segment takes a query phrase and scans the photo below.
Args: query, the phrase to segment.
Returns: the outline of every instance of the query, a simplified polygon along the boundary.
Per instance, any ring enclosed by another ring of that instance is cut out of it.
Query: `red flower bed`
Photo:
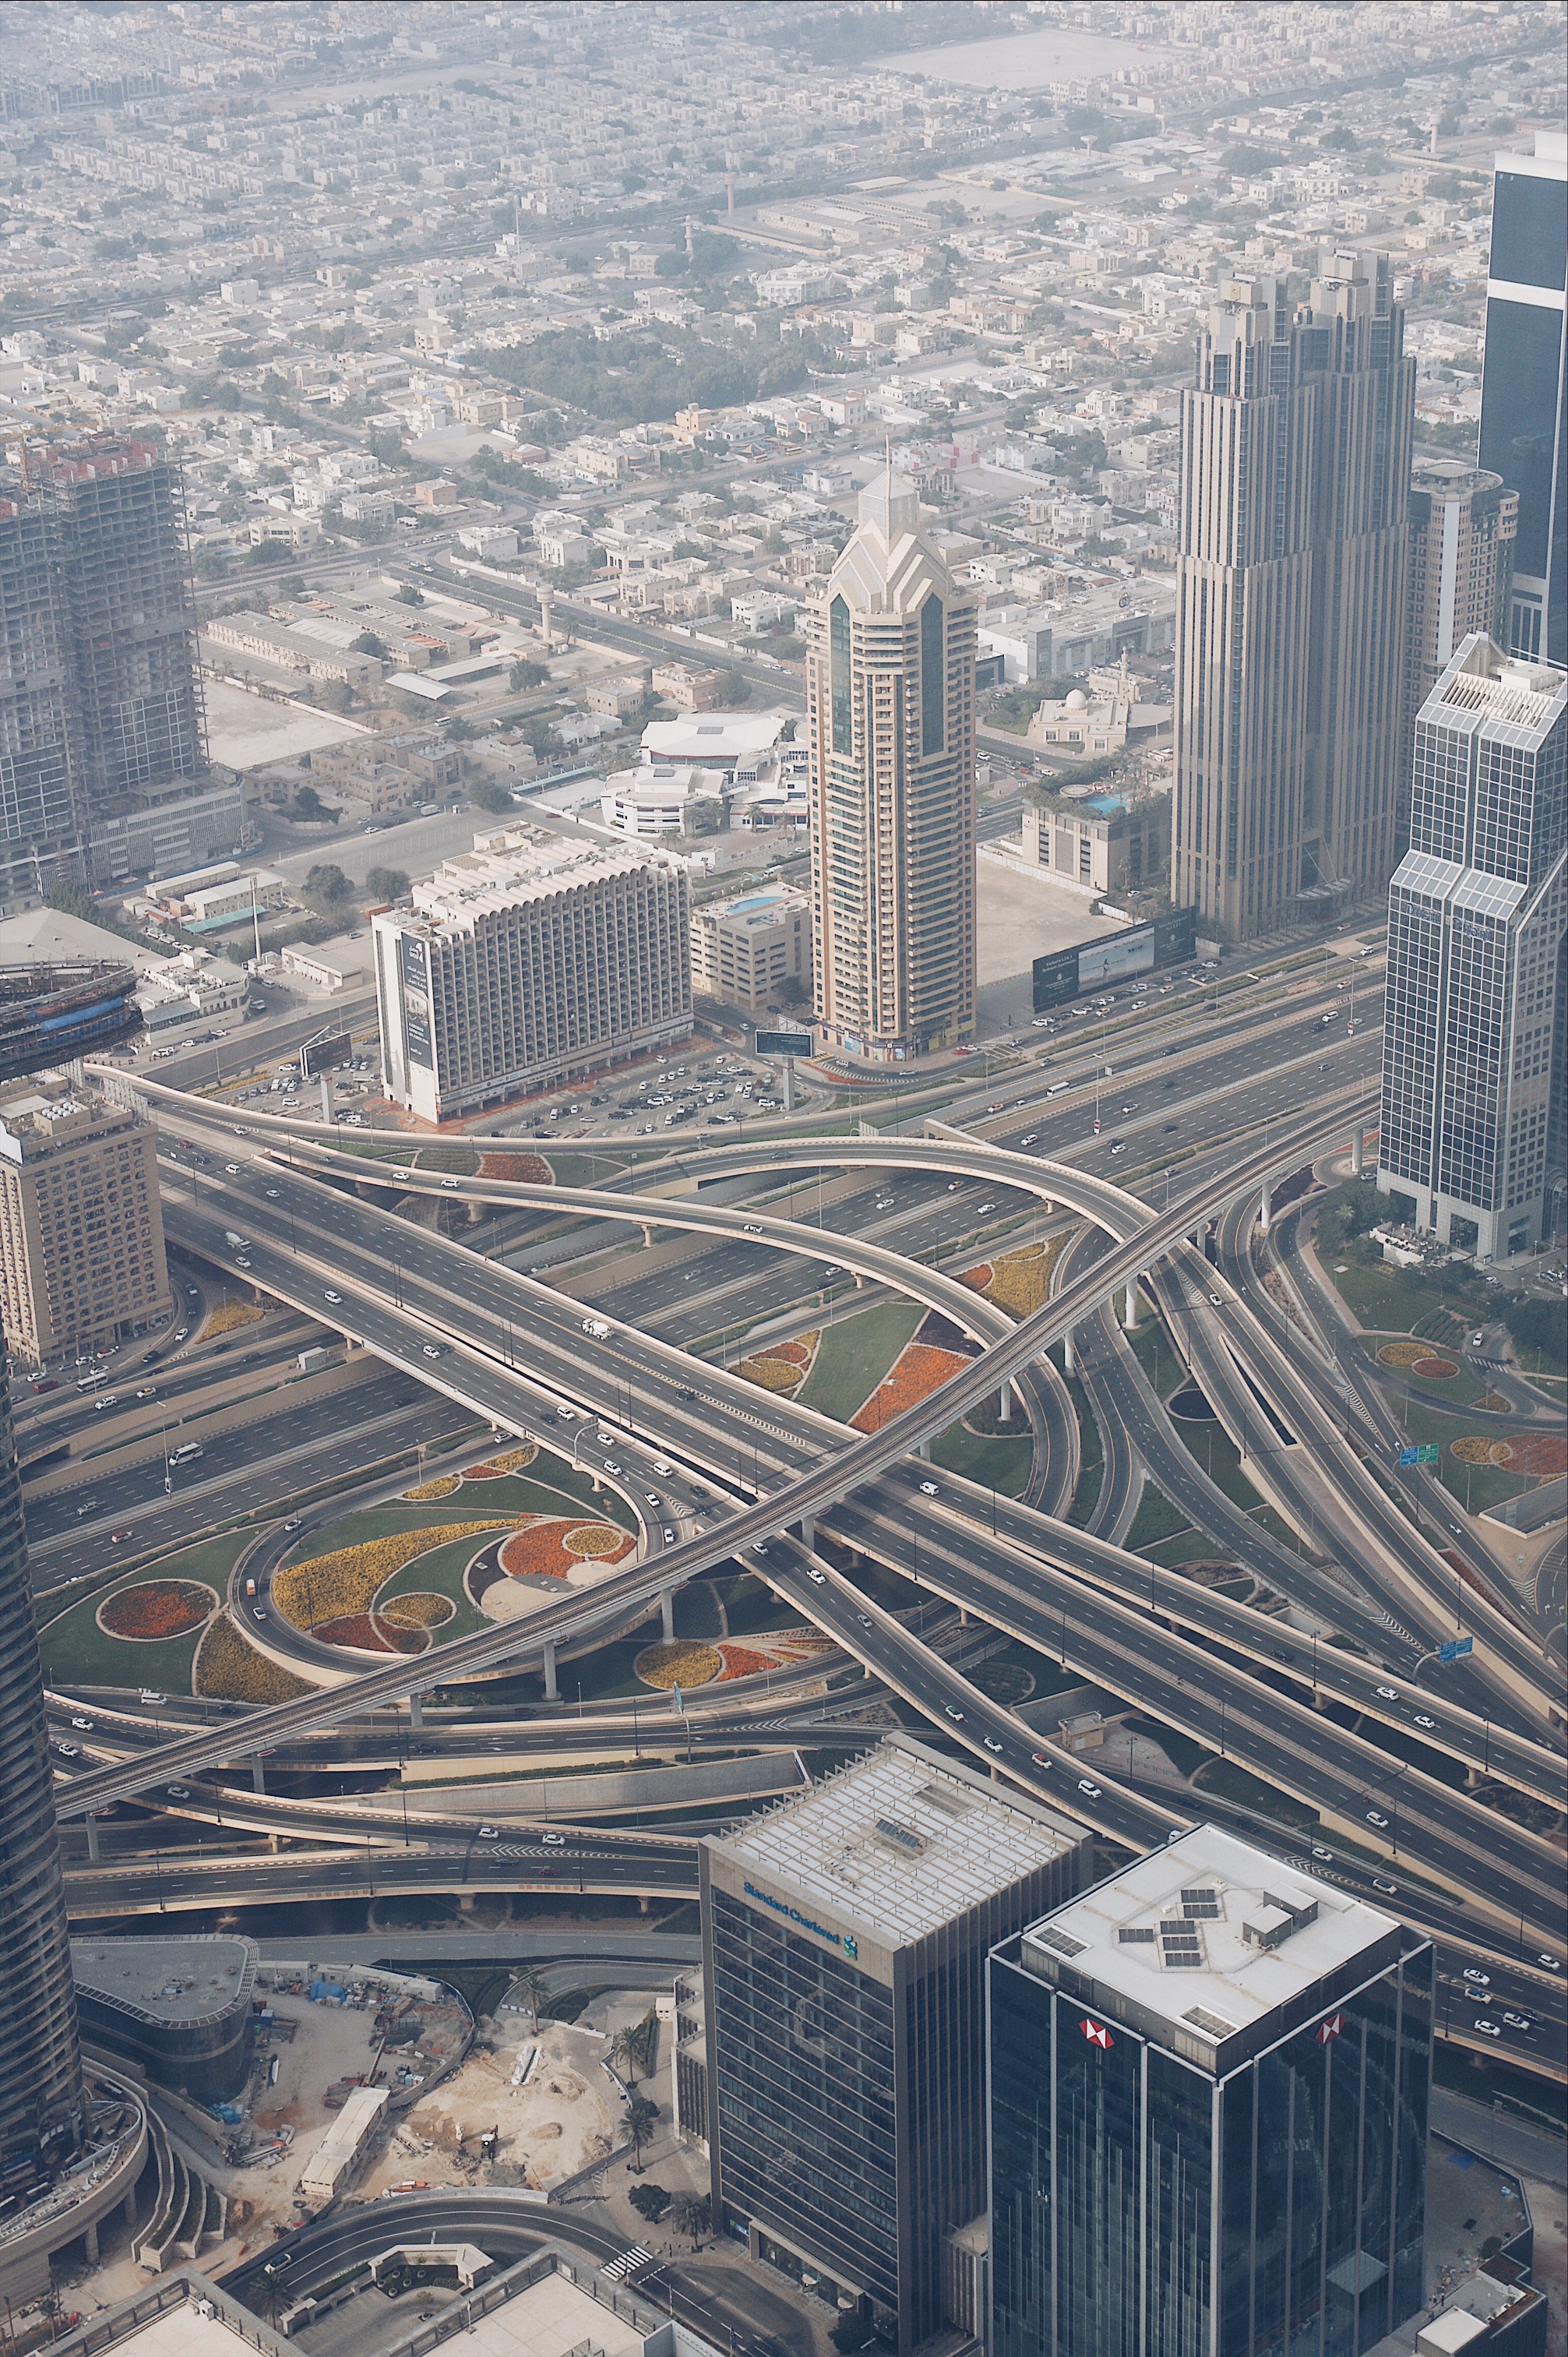
[[[727,1641],[722,1641],[718,1648],[724,1663],[718,1683],[760,1674],[776,1664],[773,1658]]]
[[[1568,1443],[1560,1434],[1513,1435],[1506,1444],[1508,1469],[1520,1473],[1547,1478],[1562,1475],[1568,1468]]]
[[[553,1172],[550,1164],[538,1154],[501,1151],[489,1151],[480,1153],[478,1175],[484,1179],[534,1185],[549,1185],[553,1183]]]
[[[317,1639],[333,1647],[368,1652],[414,1654],[424,1650],[428,1640],[424,1631],[390,1626],[374,1614],[344,1615],[317,1625],[310,1633]]]
[[[969,1363],[959,1354],[912,1342],[901,1354],[890,1373],[850,1421],[861,1432],[873,1433],[905,1409],[923,1400]]]
[[[189,1633],[204,1624],[217,1608],[217,1597],[205,1584],[180,1580],[159,1580],[139,1583],[118,1592],[100,1608],[97,1617],[102,1627],[112,1635],[143,1641],[172,1639]]]

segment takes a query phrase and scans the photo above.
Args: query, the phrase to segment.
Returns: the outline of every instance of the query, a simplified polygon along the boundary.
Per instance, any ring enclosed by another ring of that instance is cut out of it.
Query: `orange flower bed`
[[[540,1517],[519,1529],[500,1545],[497,1558],[499,1569],[509,1577],[547,1577],[564,1579],[585,1559],[608,1565],[620,1559],[632,1549],[632,1538],[612,1524],[575,1522],[567,1517]]]
[[[1435,1355],[1427,1355],[1418,1359],[1412,1364],[1411,1372],[1418,1376],[1428,1379],[1446,1380],[1458,1372],[1456,1361]]]
[[[100,1607],[96,1616],[101,1627],[109,1634],[132,1641],[153,1641],[185,1636],[204,1624],[217,1608],[215,1591],[204,1584],[175,1579],[145,1581],[119,1591]]]
[[[775,1665],[770,1657],[741,1645],[725,1641],[718,1646],[724,1663],[718,1682],[725,1682],[760,1674]]]
[[[775,1344],[771,1348],[770,1355],[802,1367],[809,1365],[817,1337],[811,1336]]]
[[[1518,1436],[1503,1445],[1507,1452],[1505,1461],[1510,1470],[1542,1478],[1558,1477],[1568,1471],[1568,1441],[1560,1434],[1541,1433]]]
[[[961,1355],[911,1342],[899,1356],[891,1372],[851,1420],[854,1427],[865,1433],[876,1432],[905,1409],[918,1404],[971,1362]]]
[[[993,1271],[991,1264],[983,1264],[961,1273],[960,1281],[976,1291],[983,1292],[988,1289],[993,1280]]]
[[[479,1156],[478,1176],[484,1179],[535,1185],[553,1184],[553,1172],[548,1162],[537,1154],[502,1151],[484,1151]]]

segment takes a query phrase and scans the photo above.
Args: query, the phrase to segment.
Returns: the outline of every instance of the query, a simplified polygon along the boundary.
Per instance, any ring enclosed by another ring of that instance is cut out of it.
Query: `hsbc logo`
[[[1088,2041],[1107,2051],[1112,2048],[1115,2042],[1110,2030],[1102,2024],[1085,2017],[1079,2025],[1081,2033]]]
[[[1317,2042],[1326,2045],[1340,2036],[1344,2026],[1342,2014],[1337,2013],[1324,2020],[1318,2027],[1316,2034]]]

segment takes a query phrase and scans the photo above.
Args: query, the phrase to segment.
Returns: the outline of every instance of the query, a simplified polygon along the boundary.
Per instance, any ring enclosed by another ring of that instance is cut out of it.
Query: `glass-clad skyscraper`
[[[988,1948],[1079,1887],[1090,1841],[1085,1830],[904,1737],[893,1737],[859,1761],[731,1834],[703,1844],[702,1872],[711,2158],[715,2220],[759,2255],[842,2308],[859,2309],[890,2345],[908,2352],[942,2324],[944,2242],[985,2208],[983,1982]]]
[[[1487,292],[1479,459],[1520,496],[1508,632],[1509,651],[1525,657],[1568,664],[1568,136],[1563,131],[1537,131],[1533,156],[1505,154],[1497,157]]]
[[[1508,657],[1479,632],[1460,647],[1417,716],[1412,770],[1411,846],[1391,882],[1378,1185],[1418,1227],[1480,1260],[1505,1259],[1545,1242],[1549,1178],[1561,1165],[1563,959],[1568,887],[1568,672]]]
[[[989,1975],[992,2302],[989,2357],[1359,2357],[1421,2306],[1433,1983],[1431,1946],[1387,1916],[1207,1825],[1117,1874],[994,1951]]]

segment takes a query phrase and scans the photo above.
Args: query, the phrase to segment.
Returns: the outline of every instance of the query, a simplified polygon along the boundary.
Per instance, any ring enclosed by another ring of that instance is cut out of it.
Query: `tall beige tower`
[[[811,833],[816,1015],[827,1045],[872,1061],[900,1061],[971,1040],[975,1023],[974,672],[978,599],[954,578],[920,526],[918,494],[898,485],[891,470],[862,497],[858,528],[810,613],[807,673],[811,754]]]
[[[1325,254],[1310,288],[1272,279],[1228,285],[1199,338],[1197,383],[1185,394],[1180,536],[1173,897],[1240,942],[1380,891],[1392,867],[1404,713],[1405,576],[1413,379],[1386,256]]]
[[[1416,717],[1461,643],[1477,632],[1502,642],[1509,606],[1519,502],[1517,492],[1505,488],[1499,476],[1459,459],[1421,457],[1414,464],[1410,495],[1405,725],[1400,772],[1398,845],[1401,853],[1409,846],[1411,769]]]

